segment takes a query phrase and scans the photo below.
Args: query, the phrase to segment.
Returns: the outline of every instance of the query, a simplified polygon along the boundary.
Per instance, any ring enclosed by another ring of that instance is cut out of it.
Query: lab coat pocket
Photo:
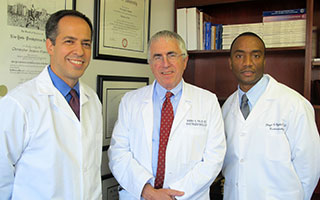
[[[289,143],[286,136],[283,132],[279,131],[271,131],[267,133],[266,142],[266,155],[267,159],[274,161],[289,161],[291,156],[290,155],[290,148]]]

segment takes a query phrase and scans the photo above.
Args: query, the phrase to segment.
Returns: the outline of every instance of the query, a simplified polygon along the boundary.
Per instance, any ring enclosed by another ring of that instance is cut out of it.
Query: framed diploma
[[[46,50],[45,39],[45,24],[50,15],[55,12],[62,9],[75,9],[76,0],[5,0],[0,7],[0,31],[1,38],[0,43],[1,49],[0,58],[1,62],[0,67],[0,98],[19,84],[31,79],[40,73],[47,64],[49,64],[49,56]]]
[[[103,118],[103,130],[104,134],[103,139],[103,149],[107,150],[107,148],[110,143],[111,138],[113,129],[116,121],[118,117],[118,109],[121,99],[125,93],[139,88],[145,86],[149,84],[149,77],[137,77],[115,76],[111,76],[97,75],[97,93],[102,104]]]
[[[96,33],[94,39],[94,49],[93,58],[100,59],[104,59],[120,61],[143,63],[147,63],[147,45],[149,38],[150,4],[150,0],[95,0],[95,13],[94,24]]]

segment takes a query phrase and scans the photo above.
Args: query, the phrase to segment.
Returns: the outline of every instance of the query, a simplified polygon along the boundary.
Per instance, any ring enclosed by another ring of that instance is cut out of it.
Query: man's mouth
[[[85,61],[77,60],[69,59],[70,62],[76,65],[82,65],[84,62]]]
[[[166,75],[172,74],[173,72],[174,71],[169,71],[167,72],[161,72],[161,74]]]
[[[245,71],[241,72],[244,76],[251,76],[255,73],[252,71]]]

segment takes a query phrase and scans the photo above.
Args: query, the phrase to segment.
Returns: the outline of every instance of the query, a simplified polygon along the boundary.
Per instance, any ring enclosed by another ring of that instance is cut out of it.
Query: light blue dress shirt
[[[159,145],[160,135],[161,112],[163,102],[165,101],[165,95],[167,91],[165,88],[164,88],[156,81],[155,86],[154,84],[153,101],[153,107],[154,115],[153,122],[154,120],[153,126],[152,147],[152,162],[153,176],[156,177],[157,168],[158,156]],[[182,94],[182,81],[180,81],[180,83],[173,89],[169,91],[174,94],[170,99],[173,107],[174,115],[176,114],[176,110]]]
[[[269,82],[269,78],[267,76],[263,75],[263,76],[250,90],[246,93],[248,100],[248,102],[250,110],[251,111],[254,106],[257,102],[260,97],[264,92],[266,89]],[[240,88],[238,84],[239,94],[239,100],[240,104],[238,105],[241,105],[241,98],[243,94],[245,94],[245,92],[243,92]]]
[[[69,94],[69,93],[72,88],[60,78],[52,71],[50,66],[48,66],[48,70],[49,74],[54,86],[56,87],[65,98],[67,100],[68,104],[71,98],[71,94]],[[77,82],[73,89],[75,89],[78,95],[78,97],[80,97],[79,84],[79,82]]]

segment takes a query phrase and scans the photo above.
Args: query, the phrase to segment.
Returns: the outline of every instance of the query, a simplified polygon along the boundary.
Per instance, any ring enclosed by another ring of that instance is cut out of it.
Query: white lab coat
[[[101,199],[101,175],[100,170],[102,138],[102,123],[101,104],[94,91],[84,84],[80,82],[80,109],[81,121],[79,121],[63,96],[53,85],[47,67],[35,78],[17,87],[0,100],[0,198],[1,200],[8,199],[30,199],[34,200],[53,199],[86,200]]]
[[[302,96],[293,90],[275,80],[271,76],[267,75],[270,79],[266,90],[259,99],[246,120],[244,119],[240,110],[238,92],[233,93],[224,104],[222,109],[227,140],[227,151],[223,167],[223,175],[225,176],[224,193],[224,200],[231,200],[309,200],[319,179],[320,169],[320,142],[315,120],[314,111],[312,105]]]
[[[174,119],[166,151],[166,168],[165,173],[164,188],[169,188],[184,191],[185,195],[179,199],[209,200],[209,188],[221,169],[226,149],[223,122],[220,107],[215,95],[207,91],[183,82],[183,87],[182,94]],[[150,180],[151,184],[154,184],[154,178],[152,172],[152,143],[153,121],[153,103],[152,99],[154,84],[126,94],[122,99],[119,108],[119,115],[113,133],[110,148],[108,153],[110,162],[109,163],[110,169],[117,180],[124,189],[119,192],[120,199],[130,200],[131,199],[140,199],[142,190],[145,184]]]

